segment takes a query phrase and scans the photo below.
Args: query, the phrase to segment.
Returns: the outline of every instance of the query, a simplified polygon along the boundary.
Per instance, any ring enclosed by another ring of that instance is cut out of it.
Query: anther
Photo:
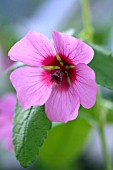
[[[63,78],[64,74],[63,72],[60,72],[60,70],[56,70],[58,71],[55,71],[55,73],[51,74],[51,81],[53,82],[57,82],[55,83],[60,84]]]

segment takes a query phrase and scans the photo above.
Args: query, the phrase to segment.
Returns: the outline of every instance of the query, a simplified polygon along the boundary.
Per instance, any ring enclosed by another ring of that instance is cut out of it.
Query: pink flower
[[[14,94],[10,93],[9,93],[5,95],[0,99],[0,140],[3,141],[4,145],[5,148],[8,149],[13,149],[12,138],[12,123],[14,112],[14,110],[16,102],[16,96]]]
[[[10,59],[15,61],[19,61],[24,63],[28,65],[17,69],[11,74],[10,78],[13,85],[17,92],[17,96],[21,105],[25,109],[35,105],[39,106],[45,104],[45,111],[48,117],[51,121],[58,122],[66,122],[74,119],[77,117],[80,104],[86,108],[91,108],[95,103],[97,90],[97,86],[95,80],[95,73],[90,67],[86,65],[92,60],[94,53],[92,48],[80,40],[68,35],[54,31],[53,31],[52,35],[54,43],[54,47],[51,43],[47,37],[38,32],[30,32],[22,39],[13,46],[9,52]]]
[[[10,60],[8,56],[3,56],[3,60],[2,58],[3,62],[3,69],[7,69],[13,66],[14,62]]]

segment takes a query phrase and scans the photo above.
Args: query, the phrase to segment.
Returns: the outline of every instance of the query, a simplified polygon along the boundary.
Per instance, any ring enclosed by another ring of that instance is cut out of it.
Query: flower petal
[[[47,72],[40,68],[26,66],[17,69],[13,72],[12,73],[10,77],[12,83],[17,92],[17,96],[21,105],[25,109],[29,108],[29,107],[38,105],[39,106],[44,104],[48,99],[51,93],[52,89],[50,81],[50,76]]]
[[[93,70],[88,66],[84,64],[78,64],[76,67],[76,80],[74,84],[74,88],[79,96],[80,100],[80,104],[81,103],[83,107],[87,108],[91,108],[95,103],[96,102],[96,98],[97,90],[98,90],[97,85],[95,81],[95,74]]]
[[[91,47],[80,40],[74,37],[61,33],[57,32],[58,31],[53,31],[52,35],[53,37],[54,43],[54,47],[55,45],[56,50],[60,56],[61,57],[63,57],[69,61],[73,64],[76,65],[80,63],[83,63],[88,64],[92,59],[94,55],[94,52],[92,48]]]
[[[80,108],[80,104],[79,102],[76,106],[76,107],[73,113],[71,114],[70,115],[69,120],[73,120],[77,118],[78,114],[79,106]]]
[[[16,103],[16,95],[12,93],[9,93],[5,94],[2,98],[1,100],[0,98],[0,115],[1,113],[0,117],[1,115],[5,115],[9,118],[12,118],[14,114],[14,111]]]
[[[3,142],[5,150],[6,149],[13,150],[12,137],[12,122],[6,122],[4,122],[4,126],[1,128],[0,135],[0,140]],[[6,124],[6,123],[7,123],[7,127]]]
[[[73,87],[71,87],[67,90],[69,91],[62,90],[62,89],[60,90],[56,88],[54,88],[51,94],[49,99],[48,100],[45,105],[46,111],[46,113],[49,119],[54,122],[63,122],[65,123],[76,118],[78,114],[78,109],[80,105],[79,99],[78,95],[74,91]]]
[[[53,60],[56,54],[55,50],[48,38],[46,37],[42,34],[38,32],[29,32],[26,36],[14,45],[11,49],[8,54],[9,55],[11,60],[17,61],[33,66],[42,66],[46,64],[50,61]]]
[[[3,114],[1,114],[0,117],[0,129],[1,129],[5,126],[7,125],[5,124],[9,124],[7,123],[11,121],[8,116],[7,117],[5,113]],[[1,130],[0,133],[1,134]],[[0,136],[1,136],[2,135],[0,135]]]

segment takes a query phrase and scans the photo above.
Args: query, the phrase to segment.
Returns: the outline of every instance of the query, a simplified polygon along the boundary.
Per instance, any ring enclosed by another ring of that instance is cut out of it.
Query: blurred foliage
[[[102,114],[104,115],[104,119],[106,124],[113,123],[113,102],[112,102],[108,100],[102,99],[102,98],[98,96],[96,102],[96,104],[90,109],[86,109],[82,107],[81,106],[79,114],[80,118],[82,118],[89,122],[92,127],[97,128],[98,128],[98,124],[100,117],[99,115]]]
[[[96,73],[96,77],[97,83],[111,89],[113,89],[113,77],[111,73],[113,73],[113,55],[111,51],[111,50],[106,49],[103,47],[101,47],[97,45],[91,44],[92,48],[93,46],[94,52],[95,54],[93,59],[89,65],[95,72]]]
[[[106,45],[109,40],[110,36],[111,26],[112,28],[112,23],[109,23],[109,24],[102,28],[103,29],[99,29],[95,28],[97,29],[93,31],[93,41],[94,43],[102,46],[102,45]]]
[[[17,38],[16,34],[13,29],[11,25],[8,26],[3,29],[0,29],[0,38],[1,36],[0,41],[0,46],[1,46],[4,53],[4,55],[8,55],[7,54],[9,50],[13,45],[13,44],[17,42]]]
[[[89,134],[90,127],[89,123],[84,120],[80,118],[77,118],[77,119],[66,124],[61,124],[55,127],[49,132],[48,137],[45,142],[41,149],[40,158],[43,163],[48,166],[54,169],[56,168],[58,169],[60,168],[65,169],[65,167],[71,164],[73,160],[73,159],[78,158],[84,147],[85,142],[87,138],[88,132]]]

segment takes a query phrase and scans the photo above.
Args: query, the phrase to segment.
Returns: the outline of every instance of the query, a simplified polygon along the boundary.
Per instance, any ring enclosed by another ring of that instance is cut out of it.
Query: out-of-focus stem
[[[88,0],[82,0],[82,5],[83,17],[84,23],[85,31],[88,36],[88,42],[92,42],[93,40],[93,36],[92,32],[93,34],[91,23],[90,17],[89,6]]]
[[[106,167],[106,170],[112,170],[111,160],[110,159],[107,146],[105,136],[104,129],[104,125],[100,125],[99,127],[100,137],[101,139],[101,143],[103,154],[104,159]]]

